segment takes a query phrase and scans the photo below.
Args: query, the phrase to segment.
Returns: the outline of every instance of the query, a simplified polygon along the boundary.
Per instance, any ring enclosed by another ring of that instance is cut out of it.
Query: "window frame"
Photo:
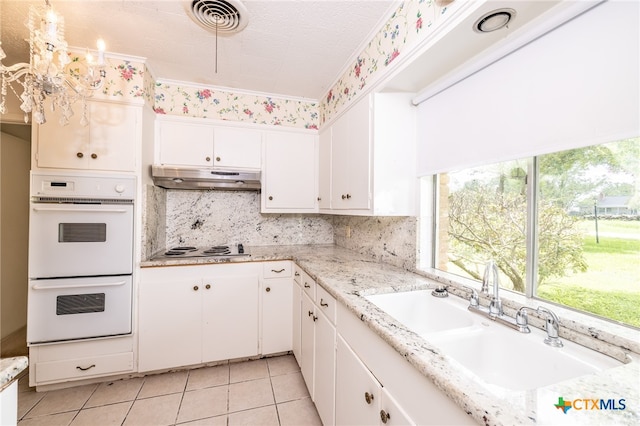
[[[525,242],[526,258],[525,281],[525,292],[521,293],[510,289],[501,287],[501,291],[507,291],[511,300],[518,301],[524,298],[570,311],[595,319],[600,320],[636,331],[640,328],[630,324],[625,323],[564,304],[542,298],[537,295],[538,263],[538,203],[540,195],[539,188],[539,157],[543,154],[520,158],[527,163],[527,175],[525,183],[526,191],[526,229]],[[440,187],[440,174],[449,172],[441,172],[436,174],[424,176],[420,178],[421,183],[420,187],[421,205],[419,251],[425,254],[424,258],[418,257],[417,271],[432,273],[441,278],[466,285],[472,284],[479,287],[480,282],[470,277],[455,274],[436,267],[439,241],[438,235],[440,223],[440,205],[439,201]],[[480,166],[464,167],[471,168]]]

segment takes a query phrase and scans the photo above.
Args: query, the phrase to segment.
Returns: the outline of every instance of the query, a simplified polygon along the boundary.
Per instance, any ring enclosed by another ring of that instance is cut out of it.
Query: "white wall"
[[[424,102],[419,107],[419,175],[425,175],[616,140],[640,135],[640,68],[639,64],[640,42],[640,4],[636,1],[610,1],[601,4]]]
[[[27,294],[28,225],[30,150],[30,142],[2,132],[0,136],[0,276],[0,339],[26,326]]]

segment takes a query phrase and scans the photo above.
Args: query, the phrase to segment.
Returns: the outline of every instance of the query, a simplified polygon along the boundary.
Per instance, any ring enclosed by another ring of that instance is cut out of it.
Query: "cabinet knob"
[[[351,195],[350,194],[346,194],[346,198],[349,199],[351,198]]]
[[[299,272],[296,271],[294,274],[296,276],[300,276]]]
[[[266,287],[265,291],[268,292],[272,291],[271,290],[270,287]]]
[[[97,159],[98,156],[96,155],[98,154],[92,153],[91,156],[92,159]]]
[[[208,156],[205,158],[206,162],[210,162],[211,161],[211,157]]]
[[[304,284],[304,288],[310,288],[310,285],[309,284],[305,282]]]
[[[390,418],[390,414],[385,411],[386,410],[381,410],[380,413],[380,418],[383,424],[386,424]]]
[[[271,202],[273,200],[273,196],[269,196],[268,198]]]
[[[344,194],[343,193],[341,197],[344,201],[346,199],[346,195]]]
[[[321,197],[317,197],[317,201],[321,201]]]
[[[199,289],[199,288],[197,285],[193,287],[194,292],[195,291],[198,291]]]
[[[328,304],[326,302],[325,303],[321,297],[320,304],[323,307],[328,307]]]
[[[83,156],[84,156],[82,152],[79,152],[75,155],[79,158],[83,158]]]
[[[221,161],[221,157],[216,157],[216,161],[219,162]]]
[[[372,403],[374,399],[374,395],[369,393],[370,392],[365,392],[365,400],[367,404],[371,404]]]
[[[207,290],[211,288],[211,285],[210,284],[206,284],[205,288],[207,289]]]

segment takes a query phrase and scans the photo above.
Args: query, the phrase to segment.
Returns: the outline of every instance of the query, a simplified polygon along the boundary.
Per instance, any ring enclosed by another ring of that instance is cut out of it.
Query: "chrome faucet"
[[[503,316],[503,311],[502,304],[499,295],[499,283],[498,270],[497,266],[493,260],[486,263],[482,284],[481,292],[488,295],[489,293],[489,283],[492,279],[493,289],[492,287],[493,292],[489,306],[489,314],[495,316]]]
[[[563,347],[563,342],[558,338],[559,328],[559,320],[555,313],[541,306],[537,308],[537,313],[546,315],[546,325],[547,337],[544,341],[544,343],[550,346],[555,347]]]

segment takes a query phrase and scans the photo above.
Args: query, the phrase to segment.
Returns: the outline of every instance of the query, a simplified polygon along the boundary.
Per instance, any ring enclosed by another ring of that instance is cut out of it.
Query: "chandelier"
[[[5,104],[8,87],[21,102],[20,108],[24,113],[24,121],[28,122],[30,112],[35,123],[42,124],[46,123],[45,110],[45,99],[49,97],[52,111],[59,107],[61,125],[66,125],[73,114],[71,105],[78,100],[82,101],[82,116],[80,121],[81,125],[87,125],[86,100],[96,90],[101,88],[106,77],[104,52],[105,46],[103,39],[97,40],[98,56],[96,61],[88,50],[85,58],[86,66],[83,73],[69,69],[71,59],[67,49],[67,43],[64,39],[64,18],[56,13],[48,0],[45,1],[43,6],[30,6],[28,19],[24,24],[29,30],[29,63],[17,63],[6,67],[1,61],[7,57],[0,44],[0,69],[2,78],[0,96],[0,114],[6,114]],[[22,93],[18,94],[12,84],[22,85]]]

